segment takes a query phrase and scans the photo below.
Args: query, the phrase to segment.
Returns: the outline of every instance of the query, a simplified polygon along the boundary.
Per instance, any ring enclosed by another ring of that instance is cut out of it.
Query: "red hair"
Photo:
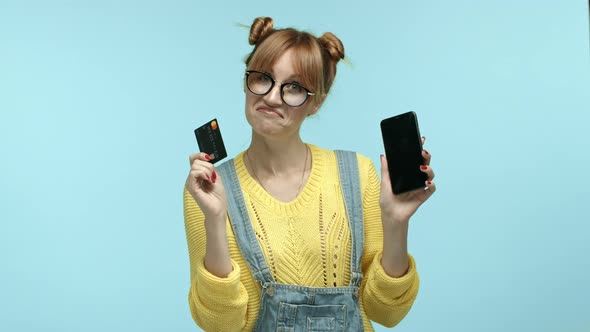
[[[336,74],[336,65],[338,61],[344,58],[344,48],[341,41],[332,33],[327,32],[318,38],[309,33],[291,28],[281,29],[273,29],[273,20],[268,17],[260,17],[255,19],[250,30],[249,43],[256,46],[245,61],[248,70],[257,70],[269,72],[278,58],[288,50],[292,50],[294,58],[294,69],[302,81],[301,83],[315,94],[314,98],[315,102],[321,102],[330,90]]]

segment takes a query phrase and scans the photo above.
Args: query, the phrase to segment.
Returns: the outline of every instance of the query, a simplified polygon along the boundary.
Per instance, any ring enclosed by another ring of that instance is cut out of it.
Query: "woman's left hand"
[[[399,194],[394,194],[391,185],[388,168],[387,161],[385,157],[381,155],[381,188],[380,203],[383,223],[388,222],[396,224],[407,223],[411,217],[422,204],[435,192],[436,188],[435,183],[432,181],[434,177],[434,170],[430,167],[431,155],[426,150],[422,150],[422,155],[424,159],[424,165],[420,166],[421,171],[427,174],[427,179],[425,182],[425,187],[412,191]],[[422,137],[422,145],[426,138]]]

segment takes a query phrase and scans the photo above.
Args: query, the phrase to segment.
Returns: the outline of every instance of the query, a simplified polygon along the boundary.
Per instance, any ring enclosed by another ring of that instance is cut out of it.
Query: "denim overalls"
[[[250,220],[234,165],[233,159],[228,161],[217,167],[217,171],[222,175],[226,189],[230,221],[242,254],[256,280],[262,287],[259,315],[254,331],[266,332],[271,331],[287,332],[306,331],[364,331],[359,300],[362,275],[360,262],[363,250],[364,240],[363,215],[356,153],[347,151],[336,151],[342,192],[347,212],[352,240],[351,261],[351,276],[350,285],[346,287],[308,287],[276,283],[268,266]]]

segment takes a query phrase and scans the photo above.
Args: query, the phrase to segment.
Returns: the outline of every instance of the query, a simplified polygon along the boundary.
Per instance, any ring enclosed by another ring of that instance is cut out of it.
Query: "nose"
[[[265,101],[270,105],[274,105],[279,106],[282,104],[282,100],[281,93],[280,88],[281,90],[280,84],[274,84],[274,85],[270,91],[264,96]]]

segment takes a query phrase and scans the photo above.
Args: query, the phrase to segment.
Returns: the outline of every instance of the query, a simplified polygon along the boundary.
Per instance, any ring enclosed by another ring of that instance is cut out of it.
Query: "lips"
[[[282,117],[280,118],[284,118],[284,116],[279,112],[272,108],[263,106],[261,107],[256,108],[256,111],[272,115],[276,115]]]

